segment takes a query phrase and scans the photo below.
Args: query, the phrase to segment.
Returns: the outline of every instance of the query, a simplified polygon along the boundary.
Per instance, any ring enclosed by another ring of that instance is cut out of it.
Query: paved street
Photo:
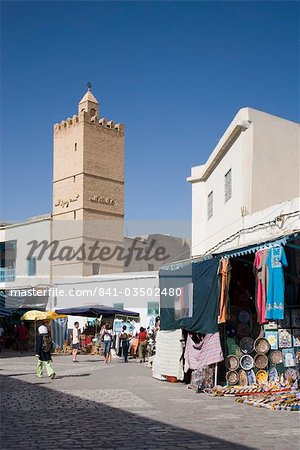
[[[79,356],[80,362],[74,365],[69,356],[53,356],[57,378],[52,381],[47,378],[37,379],[34,374],[35,357],[31,356],[2,355],[0,360],[1,392],[2,450],[11,449],[134,449],[171,449],[175,448],[192,449],[299,449],[299,413],[283,411],[270,411],[235,403],[232,398],[209,398],[203,394],[198,395],[181,384],[172,384],[153,380],[150,369],[132,360],[127,365],[116,359],[106,367],[101,358],[93,356]]]

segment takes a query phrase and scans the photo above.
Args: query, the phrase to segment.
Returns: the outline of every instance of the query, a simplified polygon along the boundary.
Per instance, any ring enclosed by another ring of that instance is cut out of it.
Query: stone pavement
[[[23,355],[14,354],[1,354],[0,365],[1,393],[1,450],[16,449],[58,449],[124,449],[147,450],[188,449],[281,449],[299,449],[299,414],[295,412],[265,410],[237,403],[231,398],[210,398],[202,394],[196,394],[181,384],[172,384],[153,380],[150,369],[132,360],[127,365],[115,358],[110,365],[105,366],[101,358],[94,356],[79,356],[80,363],[73,364],[70,356],[53,356],[57,377],[54,381],[47,378],[37,379],[34,374],[35,357]]]

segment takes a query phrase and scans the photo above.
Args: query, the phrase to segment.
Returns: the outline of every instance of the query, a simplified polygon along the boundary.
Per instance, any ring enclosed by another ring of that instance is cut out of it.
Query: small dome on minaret
[[[91,84],[87,82],[88,89],[86,93],[80,101],[79,104],[78,109],[78,113],[85,111],[91,115],[93,117],[96,113],[99,117],[99,104],[97,100],[91,91]]]

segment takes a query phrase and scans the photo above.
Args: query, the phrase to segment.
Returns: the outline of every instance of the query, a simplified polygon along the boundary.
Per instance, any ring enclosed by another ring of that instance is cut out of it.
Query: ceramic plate
[[[254,363],[253,358],[249,355],[245,355],[241,357],[240,362],[240,366],[245,370],[249,370],[253,368]]]
[[[252,338],[250,337],[243,337],[240,341],[240,343],[239,343],[241,351],[245,353],[251,353],[253,350],[253,346],[254,342]]]
[[[262,353],[267,354],[270,349],[270,344],[268,340],[264,338],[259,338],[255,341],[254,346],[254,347],[257,353]]]
[[[268,359],[266,355],[264,354],[256,354],[254,358],[254,363],[257,368],[262,369],[266,368],[268,364]]]
[[[275,364],[281,364],[283,361],[283,355],[281,351],[277,350],[277,351],[272,352],[270,358],[272,363]]]
[[[238,358],[234,355],[228,355],[226,358],[225,363],[226,367],[230,370],[236,370],[239,366],[239,362]]]
[[[256,374],[256,378],[258,383],[263,383],[268,381],[268,373],[264,370],[259,370]]]

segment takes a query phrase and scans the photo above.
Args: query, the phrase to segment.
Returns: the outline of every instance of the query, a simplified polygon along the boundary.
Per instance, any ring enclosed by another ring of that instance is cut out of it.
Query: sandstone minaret
[[[59,123],[54,126],[53,212],[53,225],[52,240],[59,240],[61,249],[64,246],[71,246],[75,251],[83,243],[88,250],[97,240],[101,247],[108,246],[113,250],[117,245],[123,245],[124,207],[124,125],[100,117],[99,103],[92,93],[90,84],[88,84],[88,90],[78,104],[78,114]],[[87,259],[83,261],[73,260],[55,260],[52,265],[53,277],[83,276],[123,271],[123,263],[115,258],[102,261],[98,259]]]

